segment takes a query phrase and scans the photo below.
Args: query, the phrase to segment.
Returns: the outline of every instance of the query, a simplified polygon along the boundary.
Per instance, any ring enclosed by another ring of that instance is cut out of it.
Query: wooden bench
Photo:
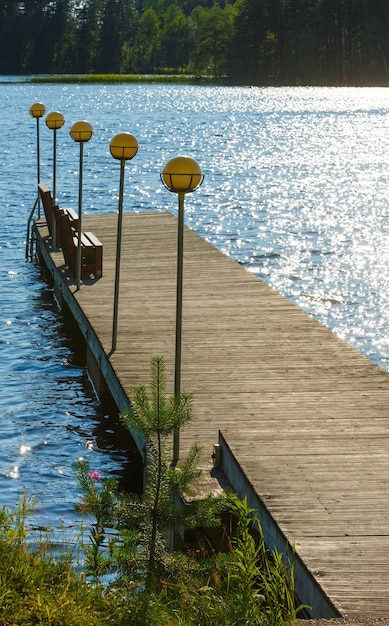
[[[54,201],[50,190],[45,183],[38,183],[38,189],[41,200],[49,232],[52,238],[55,231],[55,240],[56,246],[61,246],[61,234],[59,226],[57,223],[55,210]],[[70,208],[66,208],[61,210],[63,210],[67,212],[71,218],[74,226],[77,228],[78,222],[78,216],[74,210]]]
[[[68,210],[67,211],[56,206],[54,210],[61,237],[61,245],[65,262],[75,277],[77,272],[78,238],[78,216],[76,221]],[[90,232],[81,233],[81,276],[87,276],[94,275],[96,279],[102,277],[103,247],[100,241]]]
[[[77,214],[72,208],[63,208],[53,204],[53,197],[49,188],[45,183],[39,183],[38,188],[44,211],[49,232],[52,238],[55,231],[55,241],[57,246],[61,247],[64,257],[65,262],[75,276],[77,272],[78,226],[79,219]],[[97,278],[102,277],[102,257],[103,247],[100,241],[91,232],[81,233],[81,276],[89,276],[92,274]]]

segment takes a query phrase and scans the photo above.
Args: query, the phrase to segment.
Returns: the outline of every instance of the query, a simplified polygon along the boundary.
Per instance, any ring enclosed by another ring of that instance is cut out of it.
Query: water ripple
[[[168,210],[177,215],[176,198],[161,186],[159,175],[168,159],[185,152],[199,161],[206,177],[200,190],[188,197],[185,206],[185,221],[201,235],[286,296],[389,371],[389,297],[388,293],[389,237],[388,185],[389,115],[387,89],[322,88],[201,87],[180,85],[1,85],[5,113],[0,119],[2,162],[0,177],[3,234],[0,244],[0,280],[2,299],[0,314],[0,371],[3,382],[0,398],[2,429],[0,475],[8,478],[2,492],[2,503],[9,504],[26,487],[47,501],[41,512],[61,517],[77,496],[71,464],[81,455],[98,460],[99,471],[121,475],[124,459],[113,429],[102,414],[72,344],[68,340],[50,292],[38,268],[24,262],[25,225],[35,198],[36,145],[35,126],[27,111],[33,101],[43,101],[48,110],[60,110],[66,118],[65,128],[58,133],[57,192],[61,205],[77,207],[78,190],[78,147],[68,135],[72,122],[88,118],[95,130],[92,140],[85,146],[83,202],[85,213],[117,212],[120,169],[109,153],[109,140],[122,130],[136,134],[140,147],[136,158],[125,166],[124,211]],[[43,125],[41,135],[41,178],[52,185],[52,134]]]

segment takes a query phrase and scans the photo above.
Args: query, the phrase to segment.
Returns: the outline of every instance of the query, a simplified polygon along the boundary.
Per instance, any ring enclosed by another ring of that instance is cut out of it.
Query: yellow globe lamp
[[[130,160],[137,154],[139,146],[137,139],[131,134],[126,132],[124,132],[116,135],[111,141],[109,146],[112,157],[119,160]]]
[[[189,193],[195,191],[201,184],[203,180],[203,176],[199,165],[193,158],[185,156],[178,156],[171,159],[165,166],[161,178],[164,185],[171,191],[177,193]]]
[[[70,130],[70,135],[74,141],[79,143],[86,142],[90,140],[93,134],[93,127],[89,122],[85,121],[79,121],[74,123]]]
[[[46,117],[46,124],[50,129],[55,130],[62,128],[64,124],[65,120],[63,114],[59,112],[50,112]]]
[[[31,116],[34,118],[42,118],[46,111],[46,109],[45,105],[39,102],[35,102],[37,103],[32,104],[29,111]]]

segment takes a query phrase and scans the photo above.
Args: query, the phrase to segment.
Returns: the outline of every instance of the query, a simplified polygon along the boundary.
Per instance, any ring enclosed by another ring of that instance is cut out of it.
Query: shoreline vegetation
[[[120,545],[115,538],[115,547],[110,546],[110,539],[106,537],[102,542],[99,533],[116,536],[108,527],[102,528],[91,523],[88,537],[88,527],[81,528],[77,542],[66,543],[66,536],[61,542],[47,529],[42,530],[38,539],[35,527],[29,528],[36,505],[25,496],[20,499],[16,512],[0,508],[0,623],[5,626],[100,626],[108,624],[113,626],[196,626],[203,624],[210,626],[234,626],[238,624],[249,624],[253,626],[295,626],[300,610],[295,606],[293,574],[281,560],[281,555],[268,553],[261,538],[254,540],[251,533],[253,521],[246,502],[237,500],[232,505],[238,523],[234,537],[229,539],[229,550],[211,554],[202,546],[164,554],[164,563],[160,562],[157,570],[145,570],[141,546],[135,553],[127,550],[129,537],[123,536]],[[87,478],[95,485],[100,479],[97,471],[92,471]],[[99,490],[106,495],[107,483],[98,485],[95,495],[99,496]],[[132,559],[134,567],[128,567]]]
[[[167,450],[173,433],[183,428],[192,418],[192,394],[182,393],[167,399],[165,365],[163,357],[153,357],[151,364],[150,392],[143,386],[135,387],[132,396],[132,407],[120,416],[124,426],[130,430],[137,430],[146,440],[146,485],[141,494],[120,492],[116,479],[103,477],[84,460],[79,460],[74,466],[82,497],[76,509],[85,519],[86,534],[81,526],[78,544],[67,547],[50,540],[50,533],[37,541],[30,542],[26,519],[35,508],[25,496],[14,513],[0,508],[0,623],[6,625],[98,626],[103,623],[118,626],[199,626],[234,626],[241,623],[256,626],[291,626],[302,609],[296,602],[293,564],[280,553],[265,546],[261,523],[255,511],[248,506],[247,498],[241,500],[232,492],[183,505],[182,494],[190,494],[201,473],[197,466],[202,451],[195,443],[178,468],[171,466]],[[203,540],[205,528],[219,529],[220,539],[217,546]],[[188,534],[186,542],[178,541],[184,531]]]
[[[136,73],[128,74],[108,73],[62,74],[14,75],[0,74],[0,84],[8,83],[57,84],[180,84],[204,86],[256,87],[294,87],[298,86],[307,87],[343,87],[384,88],[389,87],[389,80],[371,84],[361,84],[347,83],[334,85],[321,82],[297,85],[270,80],[261,82],[238,82],[226,76],[215,78],[210,75],[199,75],[184,73],[170,73],[156,73],[144,74]]]
[[[84,74],[55,74],[33,75],[0,75],[0,83],[15,83],[50,84],[127,84],[135,83],[166,84],[219,85],[235,85],[227,78],[221,78],[215,79],[210,76],[198,76],[189,74],[181,73],[120,74],[112,73],[96,74],[98,73],[86,73]]]
[[[26,80],[26,82],[37,83],[85,83],[89,84],[96,83],[191,83],[198,84],[205,81],[192,75],[182,74],[99,74],[90,73],[86,74],[57,74],[38,76],[33,76]]]

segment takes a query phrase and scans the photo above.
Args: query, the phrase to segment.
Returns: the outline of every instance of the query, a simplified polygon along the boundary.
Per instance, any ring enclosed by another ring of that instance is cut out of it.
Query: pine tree
[[[103,569],[100,550],[105,538],[105,527],[110,527],[120,532],[120,540],[112,543],[112,553],[116,564],[123,574],[127,574],[148,589],[153,588],[161,576],[168,576],[171,538],[174,531],[205,525],[209,527],[220,525],[219,514],[224,505],[224,498],[207,497],[200,502],[194,501],[184,506],[182,496],[190,494],[194,485],[201,475],[198,464],[201,451],[197,443],[193,444],[187,456],[182,461],[179,467],[172,466],[169,457],[173,433],[184,428],[192,418],[192,395],[185,393],[166,398],[166,387],[165,364],[162,357],[154,357],[151,362],[150,399],[145,386],[134,388],[132,395],[132,408],[122,415],[123,424],[132,431],[137,431],[146,441],[146,486],[143,494],[120,494],[110,478],[101,484],[89,469],[89,463],[82,461],[76,464],[77,477],[84,496],[79,509],[93,514],[96,520],[91,533],[90,568],[92,572],[95,563],[100,576]]]

